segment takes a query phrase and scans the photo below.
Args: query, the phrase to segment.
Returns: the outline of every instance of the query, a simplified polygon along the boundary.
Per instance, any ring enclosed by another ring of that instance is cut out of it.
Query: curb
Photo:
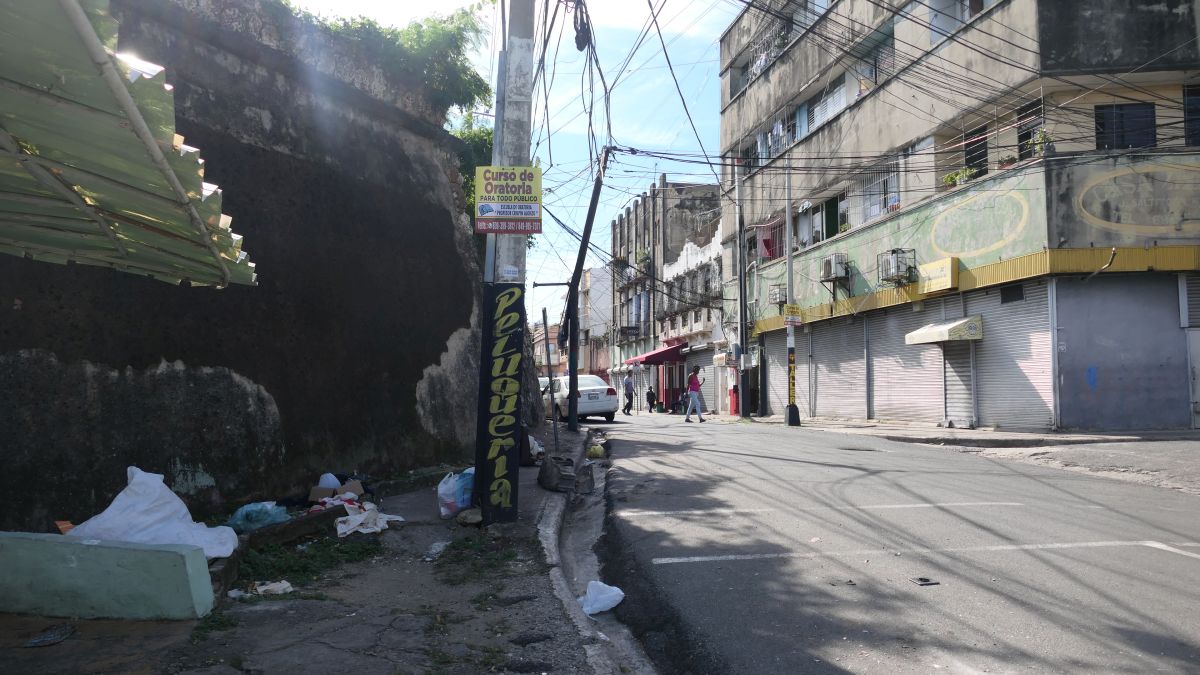
[[[564,517],[571,493],[554,492],[546,496],[537,517],[538,538],[543,550],[544,559],[550,568],[549,575],[553,592],[582,639],[585,659],[593,673],[616,673],[620,671],[597,643],[609,641],[606,635],[592,628],[591,621],[583,612],[572,592],[561,566],[560,538]],[[577,460],[583,458],[594,437],[591,428],[588,428]]]

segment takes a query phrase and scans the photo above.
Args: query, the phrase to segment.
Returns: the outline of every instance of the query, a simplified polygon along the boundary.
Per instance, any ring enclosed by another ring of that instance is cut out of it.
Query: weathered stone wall
[[[125,413],[96,419],[77,433],[42,437],[32,430],[49,428],[50,420],[89,415],[70,378],[51,378],[38,390],[23,387],[12,365],[0,401],[29,413],[0,430],[6,457],[53,453],[57,464],[1,471],[0,487],[17,504],[50,483],[60,496],[96,492],[78,504],[102,504],[123,485],[125,464],[137,458],[146,470],[163,471],[176,464],[228,480],[235,474],[213,464],[205,449],[245,453],[244,468],[259,467],[246,489],[217,481],[218,498],[270,495],[309,484],[323,470],[363,470],[381,474],[470,454],[475,418],[478,347],[478,270],[454,159],[455,144],[413,83],[396,81],[353,54],[353,47],[327,35],[288,33],[277,5],[250,0],[112,0],[120,24],[120,49],[166,66],[175,94],[178,131],[205,157],[207,181],[224,187],[224,207],[258,267],[258,288],[188,289],[100,269],[46,265],[5,256],[0,265],[0,355],[40,348],[58,360],[21,362],[20,373],[84,368],[83,361],[127,373],[179,361],[188,381],[215,367],[233,372],[226,384],[179,388],[175,408],[154,408],[154,389],[99,388],[97,406]],[[214,408],[244,400],[247,386],[273,401],[279,419],[240,436],[218,434],[202,423]],[[59,497],[54,515],[81,513],[72,501]],[[171,445],[178,428],[196,429],[189,443]],[[283,443],[260,444],[281,429]]]

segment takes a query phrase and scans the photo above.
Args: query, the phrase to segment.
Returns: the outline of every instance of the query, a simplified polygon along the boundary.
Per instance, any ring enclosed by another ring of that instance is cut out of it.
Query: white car
[[[619,407],[619,398],[616,390],[601,378],[594,375],[578,375],[578,415],[580,419],[589,416],[603,416],[607,421],[612,422]],[[567,396],[569,385],[569,376],[562,376],[552,379],[550,386],[550,395],[553,405],[547,409],[548,414],[555,414],[561,420],[566,420],[568,415],[568,403]]]

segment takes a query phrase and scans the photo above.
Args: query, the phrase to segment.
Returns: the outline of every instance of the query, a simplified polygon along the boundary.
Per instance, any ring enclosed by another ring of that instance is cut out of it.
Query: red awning
[[[686,345],[681,343],[676,345],[659,348],[635,357],[626,360],[625,364],[635,364],[640,363],[644,365],[655,365],[674,362],[682,362],[680,350]]]

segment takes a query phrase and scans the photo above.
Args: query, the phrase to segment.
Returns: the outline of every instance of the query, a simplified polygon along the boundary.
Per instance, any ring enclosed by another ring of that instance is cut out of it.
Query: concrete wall
[[[178,129],[206,158],[207,179],[224,187],[224,205],[258,265],[260,285],[256,288],[190,289],[93,268],[46,265],[6,256],[0,262],[0,354],[37,347],[68,364],[94,363],[121,372],[181,361],[188,368],[227,368],[239,377],[216,400],[241,401],[246,387],[261,387],[276,404],[287,452],[257,487],[262,497],[308,485],[324,470],[359,470],[383,474],[465,454],[473,440],[478,356],[478,270],[456,167],[455,142],[422,107],[419,89],[372,69],[366,56],[350,58],[353,46],[326,35],[281,38],[277,5],[246,0],[113,0],[120,27],[120,49],[164,65],[175,92]],[[128,416],[99,418],[93,423],[113,425],[102,436],[125,439],[114,447],[155,455],[141,467],[170,475],[175,461],[214,475],[225,469],[207,464],[203,447],[220,442],[260,460],[258,441],[198,433],[191,444],[172,447],[174,417],[136,418],[135,411],[150,408],[146,392],[104,402],[104,408],[128,407]],[[68,492],[94,489],[99,503],[122,486],[124,471],[78,475],[80,482],[54,487]],[[51,419],[25,421],[24,429],[89,412],[56,404],[72,397],[48,391],[32,410]],[[18,476],[6,470],[0,487],[18,504],[28,496],[16,486],[55,483],[44,470]],[[55,450],[65,465],[90,466],[101,449],[78,441]],[[4,445],[8,454],[47,452],[40,437],[13,432]],[[179,403],[201,417],[211,402],[196,392]]]
[[[1038,5],[1038,30],[1041,40],[1041,67],[1046,73],[1108,72],[1137,70],[1141,72],[1200,67],[1200,44],[1195,41],[1200,20],[1200,2],[1194,0],[1096,0],[1080,3],[1063,0],[1039,0]]]
[[[1057,278],[1058,363],[1060,427],[1085,430],[1186,429],[1191,425],[1187,346],[1184,331],[1179,328],[1179,295],[1176,275],[1141,275],[1099,276],[1085,282],[1078,278]]]

